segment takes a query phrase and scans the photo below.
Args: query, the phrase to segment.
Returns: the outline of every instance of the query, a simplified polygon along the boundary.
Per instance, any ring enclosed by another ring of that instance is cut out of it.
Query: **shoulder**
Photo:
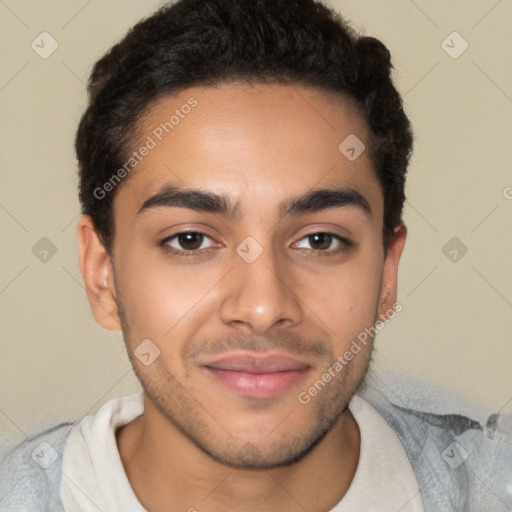
[[[420,384],[411,378],[405,386],[403,381],[398,388],[370,379],[363,387],[359,394],[373,406],[392,428],[402,444],[417,478],[425,504],[425,510],[464,510],[469,512],[486,510],[507,511],[512,510],[512,415],[494,413],[481,420],[459,412],[465,407],[456,407],[452,396],[446,391],[447,401],[455,411],[448,412],[443,406],[443,413],[415,405],[421,402],[414,393],[414,388]],[[436,389],[436,400],[443,400]]]
[[[0,509],[5,512],[16,511],[58,511],[63,509],[60,499],[60,488],[62,456],[68,435],[73,427],[73,423],[63,423],[30,437],[13,448],[0,459]]]

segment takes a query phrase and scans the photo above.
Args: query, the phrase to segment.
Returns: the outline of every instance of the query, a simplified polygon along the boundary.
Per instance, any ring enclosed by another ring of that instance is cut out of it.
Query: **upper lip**
[[[261,374],[271,373],[294,370],[305,370],[311,366],[304,362],[287,355],[280,354],[256,353],[248,353],[242,354],[238,353],[228,353],[200,365],[220,370],[241,371],[250,373]]]

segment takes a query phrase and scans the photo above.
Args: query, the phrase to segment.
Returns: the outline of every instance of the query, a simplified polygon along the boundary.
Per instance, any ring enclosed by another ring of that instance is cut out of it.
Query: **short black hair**
[[[196,85],[214,85],[224,82],[273,82],[308,86],[339,94],[357,105],[369,129],[371,159],[384,196],[383,244],[387,248],[396,227],[402,223],[405,177],[412,150],[413,134],[399,94],[394,86],[391,75],[393,69],[388,48],[376,38],[358,35],[337,12],[315,0],[180,0],[165,5],[135,26],[95,64],[88,82],[89,103],[77,130],[75,146],[79,167],[79,196],[83,213],[91,217],[96,231],[107,251],[111,253],[114,236],[113,201],[116,189],[112,179],[126,176],[126,162],[137,138],[137,125],[154,101]],[[117,172],[124,166],[125,172]]]

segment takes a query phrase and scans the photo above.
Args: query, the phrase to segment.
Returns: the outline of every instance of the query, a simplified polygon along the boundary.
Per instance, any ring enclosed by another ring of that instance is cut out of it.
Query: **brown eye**
[[[186,255],[194,254],[210,247],[211,246],[204,247],[203,244],[207,239],[211,241],[211,237],[205,233],[192,231],[177,233],[167,238],[161,242],[161,245],[172,252],[179,253]]]
[[[190,232],[188,233],[180,233],[177,237],[177,241],[181,248],[188,250],[195,250],[199,249],[202,243],[204,235],[202,233]]]
[[[328,250],[330,247],[333,240],[332,236],[326,233],[314,233],[316,234],[309,235],[308,238],[313,248],[319,250]]]
[[[312,233],[302,238],[297,244],[303,244],[305,240],[309,245],[311,250],[320,253],[333,254],[350,249],[353,245],[349,240],[334,233],[322,232],[315,233]],[[300,247],[304,249],[308,247]]]

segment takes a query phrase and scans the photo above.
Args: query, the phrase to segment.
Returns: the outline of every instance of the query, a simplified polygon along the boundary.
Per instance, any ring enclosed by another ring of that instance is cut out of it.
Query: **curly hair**
[[[384,197],[383,244],[387,247],[396,227],[402,223],[405,177],[412,150],[413,134],[399,94],[392,83],[390,52],[383,43],[373,37],[359,36],[338,13],[316,0],[180,0],[165,5],[135,26],[95,64],[88,82],[89,104],[80,121],[75,140],[75,148],[79,166],[79,197],[83,214],[91,216],[96,231],[107,251],[111,252],[114,236],[113,201],[115,193],[97,192],[126,161],[137,137],[137,126],[152,103],[165,95],[174,94],[194,85],[213,85],[227,81],[268,82],[304,85],[340,94],[357,105],[367,124],[370,135],[369,154]]]

